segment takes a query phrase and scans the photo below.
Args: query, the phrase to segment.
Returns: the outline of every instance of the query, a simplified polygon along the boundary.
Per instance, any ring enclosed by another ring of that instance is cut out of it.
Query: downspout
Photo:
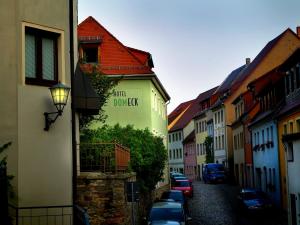
[[[70,63],[71,83],[71,111],[72,131],[72,200],[72,204],[75,205],[76,195],[77,197],[76,189],[77,191],[76,184],[77,177],[76,168],[77,159],[76,156],[76,126],[75,119],[74,96],[75,96],[74,89],[74,27],[73,29],[74,23],[73,25],[74,20],[73,9],[74,11],[73,0],[69,0],[69,21],[70,51]],[[74,215],[74,212],[73,215],[73,221],[75,221]]]

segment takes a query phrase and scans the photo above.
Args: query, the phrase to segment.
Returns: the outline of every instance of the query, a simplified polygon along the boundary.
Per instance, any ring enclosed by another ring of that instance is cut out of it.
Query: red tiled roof
[[[151,61],[151,57],[149,58],[150,55],[152,55],[148,52],[147,52],[137,49],[129,47],[126,48],[145,65],[148,65],[149,61],[150,59]],[[149,65],[150,67],[152,66],[150,65]]]
[[[174,119],[175,120],[192,102],[194,100],[189,100],[191,101],[184,102],[178,105],[168,116],[168,124],[172,123]]]
[[[137,74],[141,75],[142,74],[153,74],[153,71],[151,69],[152,65],[149,65],[149,60],[151,60],[151,54],[143,51],[131,48],[125,46],[107,30],[97,21],[93,17],[89,16],[89,17],[79,24],[77,29],[78,35],[79,40],[87,37],[90,38],[96,38],[96,37],[101,39],[100,50],[100,62],[97,68],[103,73],[109,75],[116,75],[125,74],[123,75]],[[90,66],[85,66],[88,68]]]
[[[269,53],[272,50],[285,34],[289,32],[298,38],[300,38],[289,28],[287,29],[275,38],[267,43],[267,44],[259,53],[251,63],[245,69],[239,77],[235,80],[234,80],[232,85],[234,90],[238,88],[241,84],[256,68]]]
[[[177,130],[182,129],[198,114],[201,109],[200,103],[210,97],[212,93],[216,90],[217,87],[216,87],[200,94],[196,99],[192,100],[190,107],[186,110],[182,116],[176,123],[172,128],[170,128],[169,132],[172,132]]]

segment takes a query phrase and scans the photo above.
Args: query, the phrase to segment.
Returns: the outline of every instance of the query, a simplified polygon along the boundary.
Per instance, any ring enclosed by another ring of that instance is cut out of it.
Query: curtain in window
[[[31,78],[35,78],[36,76],[36,56],[35,52],[36,52],[35,42],[35,38],[33,35],[27,34],[25,36],[25,76]]]
[[[54,40],[45,38],[43,38],[42,41],[42,57],[43,79],[50,80],[54,80]]]

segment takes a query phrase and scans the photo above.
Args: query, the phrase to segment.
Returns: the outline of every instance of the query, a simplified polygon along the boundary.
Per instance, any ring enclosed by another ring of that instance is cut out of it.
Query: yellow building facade
[[[242,72],[242,76],[233,82],[230,94],[226,96],[224,103],[225,109],[225,120],[227,125],[232,124],[235,120],[235,107],[232,103],[236,98],[247,90],[247,85],[252,81],[258,78],[283,63],[296,49],[300,47],[300,39],[292,30],[288,29],[271,41],[265,47],[247,67]],[[226,125],[226,139],[227,159],[233,158],[233,145],[232,128]]]

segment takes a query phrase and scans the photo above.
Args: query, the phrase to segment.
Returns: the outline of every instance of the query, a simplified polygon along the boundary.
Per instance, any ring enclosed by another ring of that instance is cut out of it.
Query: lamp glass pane
[[[52,98],[55,105],[58,110],[62,110],[63,108],[66,104],[68,97],[70,89],[71,88],[57,87],[56,88],[52,88],[50,89],[51,91]]]

